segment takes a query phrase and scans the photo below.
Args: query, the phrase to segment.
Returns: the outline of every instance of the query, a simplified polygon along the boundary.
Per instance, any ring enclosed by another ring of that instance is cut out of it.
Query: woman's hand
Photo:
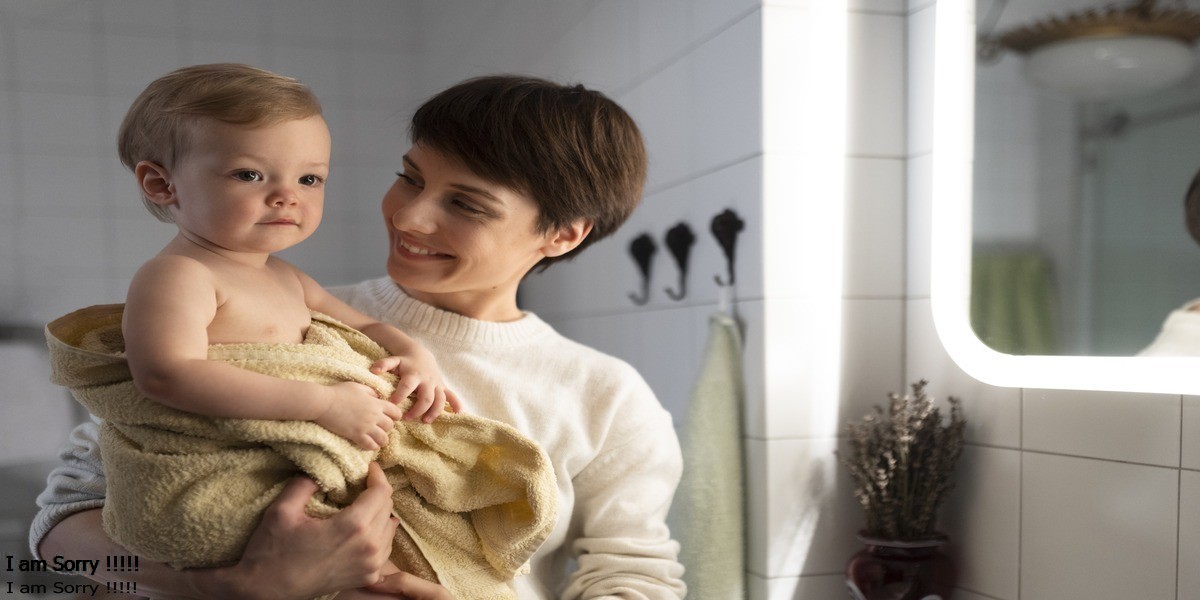
[[[412,574],[404,572],[400,572],[385,576],[380,582],[366,586],[370,591],[396,595],[400,598],[408,600],[455,600],[448,590],[439,584],[433,583]]]
[[[305,505],[318,488],[312,480],[301,476],[293,480],[265,513],[262,521],[252,535],[240,561],[225,574],[230,578],[224,584],[242,592],[237,597],[305,598],[370,585],[381,580],[384,566],[388,564],[393,540],[399,521],[392,516],[391,488],[379,466],[371,462],[367,477],[367,487],[352,504],[328,519],[316,519],[305,514]]]

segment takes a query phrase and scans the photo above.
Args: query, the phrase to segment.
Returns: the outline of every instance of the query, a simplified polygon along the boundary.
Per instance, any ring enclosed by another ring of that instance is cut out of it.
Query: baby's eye
[[[262,181],[262,175],[256,171],[248,170],[234,172],[233,177],[241,181],[248,182]]]
[[[301,176],[299,181],[301,185],[310,186],[315,186],[320,184],[323,180],[322,178],[316,175],[310,175]]]

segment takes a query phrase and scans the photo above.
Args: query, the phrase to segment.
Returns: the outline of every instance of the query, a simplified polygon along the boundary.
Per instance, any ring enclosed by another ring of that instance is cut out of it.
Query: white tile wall
[[[929,214],[934,0],[851,0],[850,111],[842,373],[839,406],[832,410],[765,393],[768,303],[781,300],[763,297],[761,241],[761,1],[620,3],[597,0],[563,3],[515,2],[470,12],[435,3],[356,0],[336,12],[315,0],[290,22],[257,37],[184,2],[7,2],[0,9],[0,48],[40,47],[49,54],[32,70],[25,50],[0,63],[0,175],[20,189],[0,188],[0,204],[15,216],[0,223],[0,300],[12,314],[43,321],[82,298],[119,299],[133,269],[170,234],[142,212],[113,163],[79,159],[110,152],[112,135],[128,101],[155,74],[185,63],[226,58],[289,66],[311,77],[330,108],[339,168],[348,182],[327,228],[297,259],[319,279],[342,283],[378,273],[377,203],[402,148],[404,120],[415,101],[462,77],[490,70],[523,70],[566,79],[596,78],[636,115],[650,146],[652,165],[647,201],[621,235],[529,283],[527,303],[576,338],[629,360],[642,369],[679,421],[698,360],[704,318],[716,303],[711,276],[724,265],[707,231],[707,219],[727,205],[741,211],[749,225],[739,246],[740,310],[748,325],[746,354],[751,546],[751,598],[832,598],[844,595],[839,572],[856,547],[853,534],[862,521],[832,452],[836,439],[813,430],[803,415],[834,413],[839,421],[917,377],[929,377],[933,394],[963,396],[970,441],[945,521],[960,568],[964,599],[1069,600],[1097,597],[1177,598],[1200,597],[1200,583],[1186,566],[1200,560],[1200,527],[1187,508],[1200,500],[1200,401],[1122,395],[1095,404],[1080,396],[1027,391],[1022,419],[1022,391],[984,386],[958,369],[937,340],[929,313]],[[677,220],[688,220],[697,234],[687,302],[673,303],[660,290],[677,282],[664,250],[656,259],[653,304],[638,309],[625,298],[638,282],[625,245],[641,229],[660,235]],[[110,197],[108,213],[80,203],[76,225],[38,223],[39,214],[65,197],[94,198]],[[72,240],[71,253],[24,243],[30,233]],[[292,9],[289,3],[263,3],[253,10],[261,17]],[[71,280],[31,281],[32,273],[72,274]],[[44,177],[62,168],[73,172],[57,182]],[[304,39],[289,37],[290,26],[304,26]],[[9,233],[29,231],[14,248]],[[590,51],[571,50],[579,38]]]
[[[1179,467],[1180,447],[1180,396],[1153,394],[1124,394],[1069,390],[1027,390],[1023,394],[1023,449],[1164,466]],[[1147,435],[1147,432],[1168,432],[1170,435]]]
[[[957,469],[959,480],[943,516],[943,526],[951,540],[946,551],[953,559],[958,571],[957,587],[999,598],[1016,598],[1020,579],[1020,531],[1016,525],[1020,523],[1021,491],[1021,452],[1014,450],[969,445],[964,451]],[[969,473],[989,473],[986,478],[970,477]]]
[[[845,277],[844,288],[847,297],[895,298],[903,296],[905,276],[905,220],[904,211],[905,181],[903,160],[886,158],[848,158],[846,173]]]
[[[851,11],[848,21],[848,61],[849,81],[848,100],[851,117],[847,126],[847,153],[852,156],[887,157],[902,157],[905,152],[906,85],[905,80],[906,40],[904,19],[896,15]]]
[[[862,526],[861,508],[854,502],[848,473],[838,463],[834,452],[837,446],[837,438],[809,439],[750,440],[747,445],[748,487],[758,493],[748,499],[748,566],[750,573],[767,578],[792,577],[841,573],[847,559],[861,548],[853,533]]]
[[[197,7],[189,2],[105,1],[89,2],[4,3],[0,8],[0,39],[7,59],[0,63],[0,155],[5,156],[0,202],[6,209],[3,275],[5,292],[0,297],[6,320],[39,324],[81,304],[119,301],[134,270],[157,250],[173,230],[145,215],[127,173],[117,163],[114,142],[117,128],[129,103],[151,79],[183,64],[221,60],[248,62],[297,76],[310,84],[326,104],[335,137],[335,167],[372,166],[385,177],[335,183],[346,197],[365,202],[369,220],[335,210],[319,235],[293,253],[301,265],[319,280],[344,283],[380,273],[383,253],[366,256],[334,250],[358,245],[361,238],[379,236],[375,206],[392,178],[388,169],[397,162],[404,134],[404,117],[397,117],[421,89],[415,78],[412,37],[419,30],[413,19],[416,4],[359,0],[342,9],[325,2],[228,4],[230,10]],[[375,70],[355,69],[360,57]],[[229,19],[230,14],[250,15],[254,18]]]
[[[1200,512],[1193,509],[1200,504],[1200,472],[1184,470],[1180,472],[1179,552],[1178,559],[1179,566],[1177,598],[1181,600],[1200,597],[1200,570],[1193,567],[1200,563]]]
[[[903,300],[891,299],[848,299],[843,301],[843,363],[838,423],[846,423],[860,419],[876,405],[887,406],[889,392],[904,392],[908,387],[903,378],[903,361],[896,349],[903,345]],[[829,431],[807,431],[807,435],[829,435]]]
[[[1021,580],[1020,599],[1029,600],[1104,598],[1175,599],[1176,558],[1179,506],[1179,471],[1170,469],[1027,452],[1022,457]]]
[[[1200,397],[1192,396],[1183,396],[1182,403],[1181,467],[1188,469],[1200,470]]]

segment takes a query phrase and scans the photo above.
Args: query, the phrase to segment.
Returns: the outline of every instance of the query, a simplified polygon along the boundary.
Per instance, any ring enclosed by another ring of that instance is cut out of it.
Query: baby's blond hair
[[[171,169],[187,153],[191,125],[204,118],[212,118],[225,123],[254,127],[271,125],[285,121],[322,115],[320,103],[309,88],[297,80],[243,64],[221,63],[181,68],[155,80],[134,100],[121,125],[118,136],[118,151],[122,163],[132,171],[140,161],[150,161]],[[167,209],[143,198],[146,208],[160,220],[167,222],[172,220]]]

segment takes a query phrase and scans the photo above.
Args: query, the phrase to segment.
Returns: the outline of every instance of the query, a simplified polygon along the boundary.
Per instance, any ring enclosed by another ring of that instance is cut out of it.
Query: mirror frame
[[[974,115],[975,29],[975,0],[938,0],[935,6],[935,33],[933,59],[931,246],[930,300],[935,329],[948,354],[967,374],[982,382],[1005,387],[1118,391],[1200,395],[1200,359],[1185,357],[1129,357],[1019,356],[1000,353],[985,345],[975,334],[969,322]]]

